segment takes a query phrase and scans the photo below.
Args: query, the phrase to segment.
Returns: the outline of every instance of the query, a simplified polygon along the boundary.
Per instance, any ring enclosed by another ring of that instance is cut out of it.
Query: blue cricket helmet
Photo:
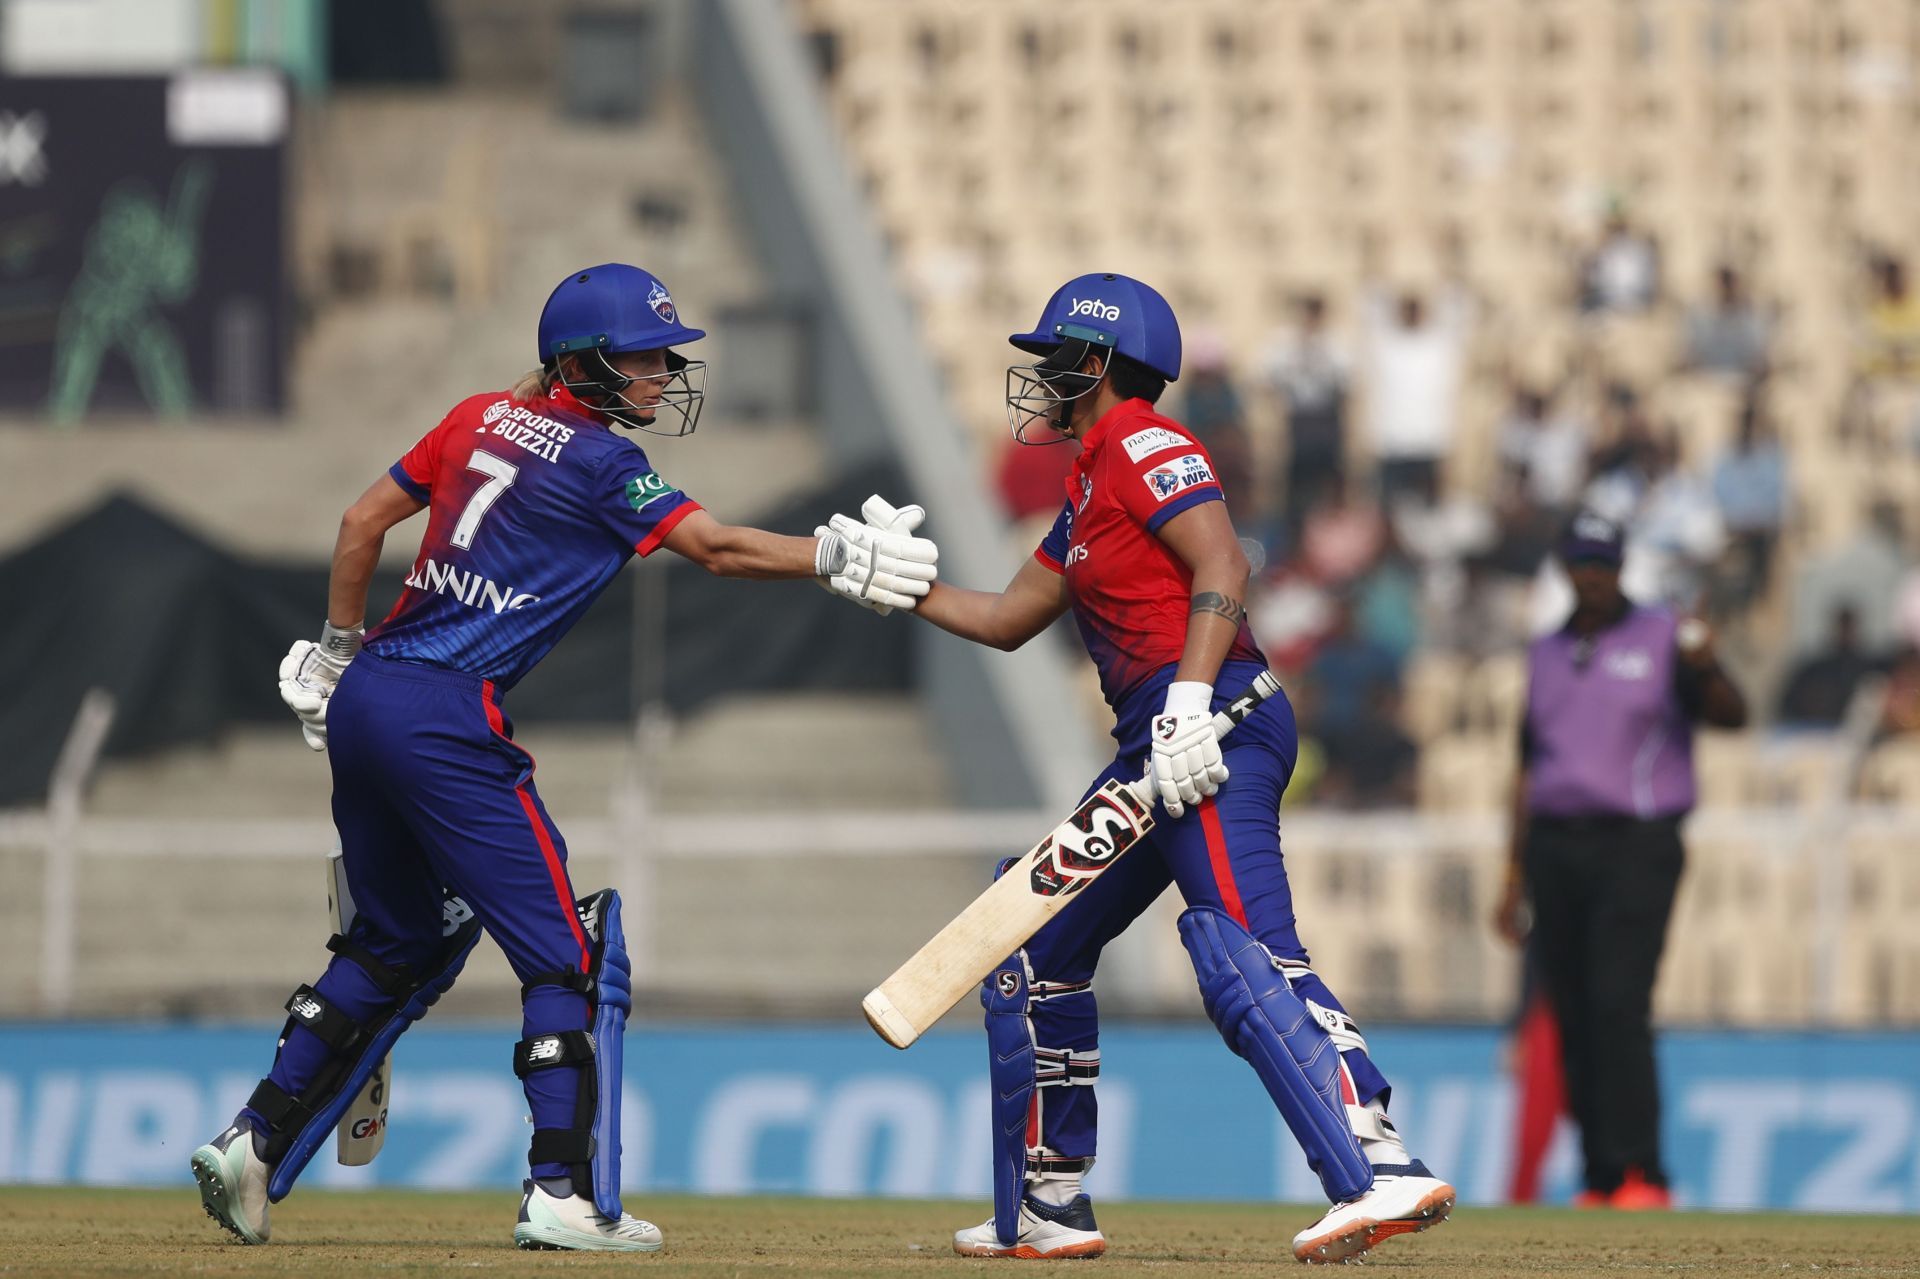
[[[696,427],[705,395],[705,361],[689,361],[670,348],[706,337],[705,331],[684,325],[666,285],[650,273],[632,265],[608,263],[573,273],[553,290],[543,308],[538,327],[539,362],[588,407],[621,424],[657,435],[689,435]],[[665,351],[665,376],[635,379],[613,368],[607,355],[654,350]],[[652,400],[643,386],[638,402],[629,393],[637,380],[658,389]],[[678,429],[664,429],[659,420],[662,412],[678,417]],[[558,364],[561,356],[577,358],[573,377]]]
[[[538,326],[539,360],[543,365],[562,355],[596,349],[614,353],[668,348],[704,338],[705,331],[682,325],[672,297],[662,282],[649,272],[627,264],[608,263],[574,273],[556,287],[545,303]]]
[[[1012,334],[1008,340],[1019,349],[1043,357],[1053,352],[1065,339],[1077,339],[1109,349],[1140,364],[1172,382],[1179,376],[1182,347],[1178,321],[1163,295],[1139,280],[1113,273],[1093,273],[1074,278],[1054,292],[1033,332]]]

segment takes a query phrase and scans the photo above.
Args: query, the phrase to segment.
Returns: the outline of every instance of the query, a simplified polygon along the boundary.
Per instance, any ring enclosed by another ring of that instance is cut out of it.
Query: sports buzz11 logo
[[[1048,838],[1039,851],[1028,880],[1033,894],[1044,897],[1065,897],[1074,893],[1151,830],[1151,810],[1140,802],[1128,784],[1111,779],[1070,817],[1063,830]]]

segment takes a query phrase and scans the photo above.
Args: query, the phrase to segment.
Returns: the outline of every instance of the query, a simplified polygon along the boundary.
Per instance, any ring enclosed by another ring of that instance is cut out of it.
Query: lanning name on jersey
[[[490,424],[492,433],[549,462],[559,462],[563,445],[573,438],[574,428],[533,412],[525,406],[505,399],[487,407],[482,418],[482,433]]]
[[[511,587],[503,588],[476,572],[464,571],[449,565],[442,565],[428,557],[406,579],[405,585],[420,590],[449,596],[470,607],[490,609],[497,614],[518,609],[538,600],[539,596],[516,592]]]

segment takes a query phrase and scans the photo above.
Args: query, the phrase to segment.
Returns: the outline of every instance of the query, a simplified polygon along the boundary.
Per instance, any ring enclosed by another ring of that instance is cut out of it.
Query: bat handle
[[[1281,690],[1281,685],[1271,671],[1262,671],[1243,691],[1213,717],[1213,725],[1217,734],[1224,737],[1247,718],[1264,702]],[[1151,806],[1154,801],[1155,791],[1150,770],[1147,776],[1129,784],[1142,804]]]
[[[1224,736],[1250,716],[1260,705],[1282,689],[1278,679],[1269,671],[1262,671],[1245,690],[1214,716],[1213,723],[1216,733]]]

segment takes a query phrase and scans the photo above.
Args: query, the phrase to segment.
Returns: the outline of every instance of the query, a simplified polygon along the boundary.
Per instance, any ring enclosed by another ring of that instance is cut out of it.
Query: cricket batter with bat
[[[327,620],[318,643],[298,641],[280,667],[280,689],[313,749],[328,751],[346,890],[326,972],[294,993],[272,1068],[230,1127],[190,1158],[207,1212],[245,1243],[269,1240],[268,1213],[364,1092],[369,1132],[380,1127],[384,1062],[396,1039],[451,986],[483,929],[499,943],[522,983],[523,1035],[510,1056],[532,1116],[529,1167],[513,1237],[524,1248],[653,1252],[662,1245],[658,1228],[623,1212],[620,1196],[621,1037],[630,1000],[618,894],[609,888],[576,902],[563,841],[534,788],[534,759],[514,742],[503,696],[548,653],[630,558],[664,547],[726,577],[817,580],[871,609],[912,608],[936,576],[934,545],[907,534],[923,513],[912,507],[885,530],[839,516],[810,539],[721,524],[659,474],[619,426],[675,437],[693,431],[703,402],[705,366],[674,349],[705,335],[683,324],[664,284],[636,266],[611,264],[576,272],[553,290],[538,322],[539,367],[511,389],[464,399],[345,512],[334,553]],[[424,509],[431,514],[402,597],[383,621],[362,633],[367,591],[386,531]]]
[[[1355,1024],[1310,965],[1297,931],[1280,845],[1277,812],[1297,754],[1293,712],[1282,694],[1214,718],[1263,672],[1264,661],[1243,616],[1248,569],[1205,448],[1152,406],[1180,370],[1181,338],[1173,310],[1155,290],[1123,275],[1095,274],[1072,279],[1051,297],[1036,327],[1009,340],[1038,360],[1009,368],[1006,400],[1016,441],[1080,443],[1056,525],[1003,592],[976,592],[936,582],[914,612],[971,641],[1014,650],[1071,608],[1116,717],[1117,757],[1090,789],[1147,777],[1166,818],[1084,886],[983,984],[993,1101],[994,1217],[954,1237],[962,1255],[1031,1258],[1097,1257],[1106,1247],[1081,1180],[1094,1161],[1100,1056],[1093,978],[1101,950],[1174,882],[1188,905],[1178,927],[1195,967],[1206,1009],[1230,1047],[1252,1065],[1321,1181],[1332,1207],[1293,1241],[1296,1258],[1312,1262],[1350,1261],[1392,1235],[1423,1229],[1449,1215],[1455,1191],[1408,1153],[1386,1113],[1390,1090]],[[868,1007],[883,1035],[890,1012],[881,988]],[[1244,715],[1223,741],[1221,725]]]

